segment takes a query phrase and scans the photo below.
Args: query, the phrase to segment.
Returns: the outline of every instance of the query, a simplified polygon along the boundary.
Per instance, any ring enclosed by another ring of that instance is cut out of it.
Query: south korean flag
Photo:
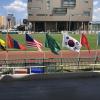
[[[71,50],[76,52],[80,52],[80,48],[83,46],[79,43],[81,42],[79,42],[75,39],[67,34],[68,33],[63,33],[63,37],[62,46],[65,47],[66,47]]]

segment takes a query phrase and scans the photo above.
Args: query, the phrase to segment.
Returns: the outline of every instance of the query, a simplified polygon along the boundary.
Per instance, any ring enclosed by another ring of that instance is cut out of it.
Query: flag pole
[[[31,51],[27,51],[29,50],[26,48],[28,48],[27,43],[26,34],[29,34],[30,32],[31,31],[27,31],[25,28],[25,33],[24,37],[25,41],[26,50],[24,50],[24,55],[25,53],[24,57],[25,56],[24,62],[25,60],[24,64],[25,62],[25,68],[26,66],[26,62],[29,58],[27,54],[27,53]]]
[[[9,32],[8,28],[10,27],[10,19],[7,19],[7,27],[6,40],[6,59],[5,57],[6,63],[6,67],[8,67],[8,36]]]
[[[61,52],[61,59],[62,59],[63,55],[62,56],[63,44],[63,38],[64,40],[63,32],[61,32],[62,34],[62,41]],[[61,60],[61,61],[62,61],[62,60]]]
[[[46,56],[45,51],[43,51],[43,67],[44,65],[44,64]]]
[[[44,50],[43,50],[43,65],[44,65],[44,60],[46,59],[46,54],[45,53],[46,53],[45,48],[44,48]],[[46,35],[45,35],[45,39],[46,39]],[[44,47],[46,47],[44,46]],[[46,33],[47,34],[47,33]]]
[[[62,42],[61,53],[61,59],[63,56],[62,52],[64,45],[64,34],[68,31],[63,31],[61,32],[62,36]]]
[[[78,57],[78,67],[79,69],[80,61],[80,56],[81,52],[79,50]]]
[[[99,33],[97,33],[96,38],[97,42],[96,43],[96,47],[95,58],[95,63],[96,63],[98,51],[97,46],[98,48],[99,42],[98,44],[99,40]]]
[[[25,46],[27,47],[26,35],[28,32],[29,34],[28,22],[29,21],[25,19],[24,21],[23,19],[23,22],[25,26],[25,36],[24,34],[25,42]],[[27,48],[26,48],[25,52],[23,53],[25,53],[25,57],[24,62],[25,60],[24,64],[25,62],[25,68],[26,66],[26,62],[28,57],[27,56]]]
[[[25,55],[25,56],[24,62],[25,60],[24,64],[25,62],[25,66],[26,68],[26,64],[27,54],[27,49],[26,49],[24,53]],[[26,36],[26,30],[25,33],[24,37],[25,41],[25,46],[27,47]]]
[[[78,54],[78,66],[79,68],[80,61],[81,49],[80,47],[80,50]],[[80,35],[81,38],[80,39],[80,44],[81,44],[82,32]]]

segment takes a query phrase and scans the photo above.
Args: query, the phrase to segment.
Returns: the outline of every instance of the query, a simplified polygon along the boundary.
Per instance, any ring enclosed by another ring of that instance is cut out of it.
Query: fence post
[[[63,72],[63,58],[61,58],[61,72]]]
[[[61,57],[61,64],[62,66],[62,62],[63,62]]]
[[[5,60],[5,66],[8,67],[8,60]]]
[[[27,66],[26,62],[26,59],[24,59],[24,64],[25,68]]]
[[[77,71],[80,65],[80,58],[78,58],[78,66]]]
[[[96,56],[95,60],[95,64],[96,64],[98,60],[98,56]]]
[[[45,65],[45,61],[44,63],[45,59],[43,58],[42,62],[43,60],[43,67]]]

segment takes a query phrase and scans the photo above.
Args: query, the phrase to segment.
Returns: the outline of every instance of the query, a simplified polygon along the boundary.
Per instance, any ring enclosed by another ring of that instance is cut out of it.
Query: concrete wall
[[[32,14],[32,16],[28,16],[29,21],[69,21],[67,20],[76,21],[91,21],[92,17],[93,1],[94,0],[76,0],[76,4],[75,7],[67,8],[67,13],[63,15],[56,15],[54,14],[53,16],[53,8],[63,8],[61,2],[63,1],[59,0],[50,0],[50,9],[47,9],[47,4],[46,2],[48,1],[44,0],[32,0],[32,3],[28,3],[28,13],[31,14]],[[90,16],[85,15],[84,12],[84,11],[86,12],[90,12]],[[43,14],[42,16],[40,15]],[[37,16],[38,15],[40,16]]]

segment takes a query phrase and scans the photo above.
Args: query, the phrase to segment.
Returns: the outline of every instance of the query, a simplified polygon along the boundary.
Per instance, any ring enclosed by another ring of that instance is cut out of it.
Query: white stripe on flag
[[[42,44],[35,40],[32,42],[27,41],[27,47],[42,47]]]

